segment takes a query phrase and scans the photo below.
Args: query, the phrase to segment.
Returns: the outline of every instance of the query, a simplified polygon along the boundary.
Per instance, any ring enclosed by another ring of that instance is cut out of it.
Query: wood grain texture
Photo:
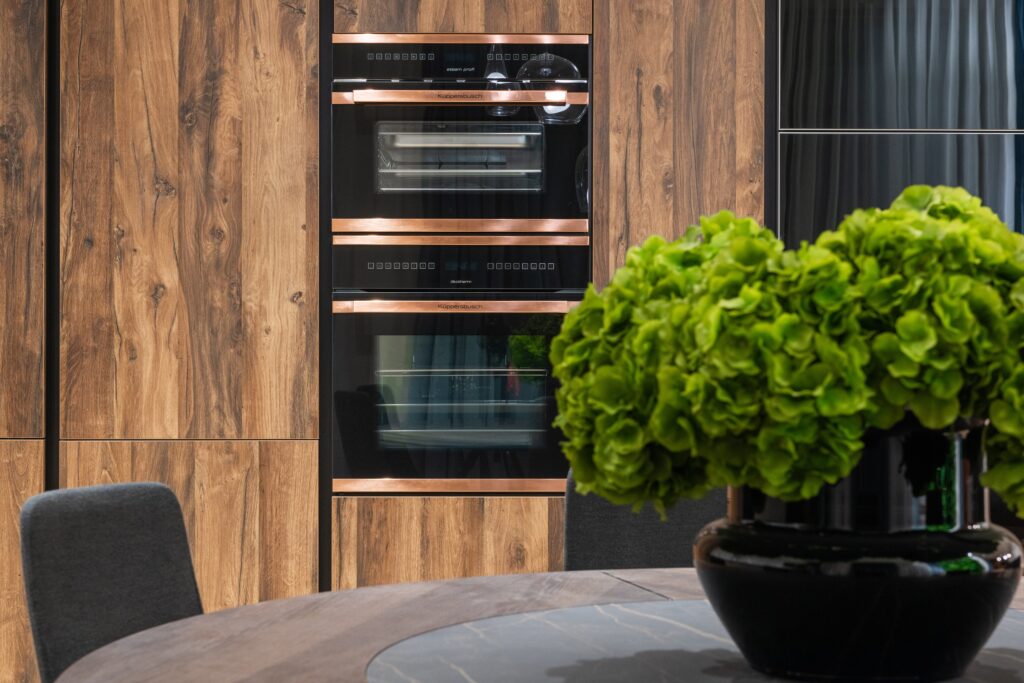
[[[39,680],[25,601],[20,549],[19,518],[21,507],[28,498],[44,491],[44,442],[40,440],[0,440],[0,681],[26,683]]]
[[[611,0],[595,0],[593,100],[594,132],[594,281],[599,287],[607,283],[615,269],[624,263],[627,250],[654,234],[673,239],[703,216],[725,209],[762,219],[764,212],[764,3],[758,0],[638,0],[625,6]]]
[[[592,29],[592,0],[334,0],[334,31],[338,33],[353,32],[397,33],[567,33],[590,34]]]
[[[365,667],[380,650],[409,636],[456,623],[498,615],[584,605],[658,600],[661,596],[631,582],[598,571],[471,578],[447,582],[403,584],[321,594],[216,613],[165,625],[121,640],[83,658],[64,673],[59,683],[156,681],[365,681]],[[697,586],[697,579],[692,570],[679,570],[679,582]]]
[[[312,0],[136,3],[119,0],[68,0],[61,4],[61,431],[68,439],[304,439],[317,437],[317,214],[318,210],[317,7]]]
[[[450,578],[557,570],[561,569],[564,499],[559,496],[490,497],[452,496],[423,497],[419,496],[336,496],[332,503],[332,585],[335,589]]]
[[[317,590],[317,445],[316,441],[196,441],[112,442],[90,441],[86,442],[62,442],[60,452],[60,478],[62,488],[131,481],[157,481],[167,484],[177,495],[182,506],[204,609],[211,611],[262,601],[312,593]]]
[[[45,248],[44,188],[45,174],[45,2],[41,0],[0,0],[0,388],[0,438],[32,439],[44,437],[44,404]]]

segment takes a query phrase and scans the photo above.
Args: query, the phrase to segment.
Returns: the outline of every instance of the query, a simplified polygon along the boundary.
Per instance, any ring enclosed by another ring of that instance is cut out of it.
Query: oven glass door
[[[586,219],[589,215],[588,119],[585,112],[577,123],[541,124],[533,106],[486,106],[479,104],[420,103],[415,99],[404,104],[368,103],[357,100],[333,105],[333,174],[332,210],[335,220],[368,218],[393,219]],[[406,91],[378,91],[377,98]],[[470,97],[479,92],[469,89],[457,92]],[[434,94],[439,91],[423,91],[415,97]],[[359,89],[346,94],[358,98]],[[570,105],[584,111],[587,105]],[[571,106],[555,104],[554,109]]]
[[[551,339],[559,329],[567,302],[539,301],[512,302],[476,301],[334,301],[334,372],[334,478],[563,478],[568,466],[559,449],[560,433],[551,426],[555,415],[554,388],[548,354]]]
[[[484,121],[473,123],[379,122],[376,126],[376,193],[497,192],[542,192],[544,185],[544,126],[539,123],[511,123]]]

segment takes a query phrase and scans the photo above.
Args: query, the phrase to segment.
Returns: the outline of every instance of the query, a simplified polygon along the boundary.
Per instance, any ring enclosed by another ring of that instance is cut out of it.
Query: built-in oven
[[[334,36],[332,109],[331,344],[332,453],[335,492],[410,491],[555,491],[563,488],[567,465],[560,453],[549,348],[566,312],[581,298],[591,273],[589,122],[589,36],[562,35],[413,35],[348,34]]]
[[[497,231],[516,218],[520,231],[586,232],[589,209],[589,37],[573,35],[422,35],[336,34],[334,39],[333,124],[333,182],[332,207],[335,230],[342,233],[407,227],[400,219],[502,219],[487,226]]]
[[[365,490],[365,479],[419,480],[563,480],[568,466],[559,451],[560,433],[551,425],[555,416],[554,381],[548,356],[551,339],[557,333],[564,315],[575,302],[554,294],[525,296],[512,300],[490,296],[447,298],[440,294],[417,293],[383,299],[366,293],[336,291],[332,304],[335,362],[332,383],[335,413],[333,422],[335,491]]]

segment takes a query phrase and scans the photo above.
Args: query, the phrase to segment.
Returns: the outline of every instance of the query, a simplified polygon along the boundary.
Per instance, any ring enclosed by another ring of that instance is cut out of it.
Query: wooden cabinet
[[[44,348],[45,300],[45,62],[45,2],[41,0],[0,0],[0,438],[34,439],[44,437]]]
[[[332,508],[332,587],[338,589],[393,583],[527,572],[559,571],[563,565],[564,497],[487,497],[353,496],[334,498]]]
[[[334,31],[338,33],[355,32],[403,33],[592,33],[592,0],[334,0]]]
[[[46,104],[45,100],[46,4],[43,0],[0,0],[0,681],[36,681],[38,677],[24,594],[20,549],[19,518],[21,506],[30,497],[45,490],[44,350],[45,346],[45,150]]]
[[[67,439],[306,439],[317,437],[318,153],[318,11],[313,0],[119,2],[115,0],[67,0],[61,3],[61,183],[60,187],[61,255],[61,436]]]
[[[182,506],[204,609],[210,611],[266,600],[312,593],[318,589],[317,445],[315,441],[229,441],[103,442],[62,442],[60,453],[60,486],[69,487],[133,481],[159,481],[174,489]]]
[[[765,3],[761,0],[633,0],[626,4],[616,0],[594,0],[593,167],[595,283],[606,284],[615,268],[623,264],[627,249],[656,233],[674,239],[703,215],[727,209],[762,219],[764,211],[764,57]]]
[[[38,679],[33,642],[29,626],[24,591],[20,549],[19,518],[21,507],[28,498],[44,490],[44,442],[40,440],[19,441],[13,440],[0,440],[0,681],[32,681]]]

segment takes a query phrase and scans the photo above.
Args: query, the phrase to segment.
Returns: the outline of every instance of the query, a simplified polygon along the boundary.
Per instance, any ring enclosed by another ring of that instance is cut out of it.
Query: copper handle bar
[[[334,300],[332,304],[332,312],[336,314],[384,314],[388,313],[401,314],[468,314],[487,313],[512,314],[529,313],[552,314],[566,314],[577,302],[571,301],[554,301],[550,300],[520,301],[497,300],[491,301],[441,300],[406,301],[390,300]]]
[[[401,219],[379,218],[333,218],[332,223],[332,231],[336,233],[393,233],[397,232],[420,233],[514,233],[518,232],[537,233],[587,233],[589,228],[588,219]]]
[[[427,33],[421,34],[407,33],[333,33],[332,42],[336,44],[523,44],[570,44],[585,45],[589,44],[590,35],[580,34],[463,34]]]
[[[368,478],[366,479],[332,479],[332,492],[338,494],[425,494],[429,493],[466,494],[499,494],[508,493],[531,494],[565,494],[566,479],[404,479]]]
[[[335,246],[507,246],[587,246],[591,243],[588,235],[466,235],[371,235],[334,235],[332,241]]]
[[[332,92],[332,101],[333,105],[376,104],[409,105],[488,105],[511,103],[525,105],[585,105],[589,103],[589,95],[585,92],[569,92],[562,90],[421,90],[358,89],[350,92]]]

